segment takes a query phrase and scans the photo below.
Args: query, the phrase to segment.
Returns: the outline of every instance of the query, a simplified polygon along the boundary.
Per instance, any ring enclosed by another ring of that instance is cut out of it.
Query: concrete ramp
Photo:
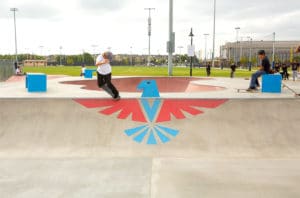
[[[300,197],[300,124],[300,100],[294,99],[279,100],[275,99],[209,100],[185,100],[190,105],[185,105],[177,100],[160,99],[155,109],[156,100],[152,99],[147,107],[139,112],[127,109],[128,105],[118,109],[117,103],[107,99],[0,99],[0,197],[144,197],[162,198],[167,197],[272,197]],[[142,99],[124,99],[126,104],[137,104],[144,108]],[[174,110],[164,114],[169,119],[159,122],[160,113],[167,107]],[[154,131],[153,136],[157,144],[147,144],[151,138],[151,130],[146,130],[147,126]],[[141,126],[146,126],[133,134],[128,133],[128,129],[136,129]],[[153,115],[152,121],[146,118],[142,123],[142,114],[146,117]],[[160,138],[159,133],[165,134],[166,138]],[[158,125],[162,128],[154,130]],[[144,139],[136,138],[142,135]]]

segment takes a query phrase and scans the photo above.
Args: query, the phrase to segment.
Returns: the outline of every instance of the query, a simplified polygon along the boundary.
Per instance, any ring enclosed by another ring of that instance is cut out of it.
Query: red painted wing
[[[191,114],[192,115],[196,115],[204,113],[195,107],[211,108],[215,108],[226,102],[228,100],[210,100],[212,99],[207,100],[203,99],[204,100],[194,99],[166,99],[164,101],[157,119],[157,122],[162,122],[171,121],[171,115],[175,116],[178,119],[182,119],[186,118],[183,112],[184,111]]]
[[[143,122],[147,122],[145,117],[142,111],[138,100],[136,99],[129,99],[118,101],[118,102],[110,100],[100,99],[75,99],[76,102],[88,108],[98,108],[105,107],[105,109],[100,111],[101,114],[107,115],[111,115],[118,112],[118,119],[127,119],[131,114],[132,116],[132,120],[134,121]]]

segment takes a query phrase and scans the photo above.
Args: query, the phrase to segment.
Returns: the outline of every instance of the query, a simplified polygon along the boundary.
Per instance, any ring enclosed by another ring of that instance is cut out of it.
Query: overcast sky
[[[13,13],[9,11],[11,7],[18,7],[17,24],[18,46],[20,52],[45,54],[59,53],[59,46],[63,47],[63,53],[72,54],[80,53],[84,50],[91,53],[95,50],[100,53],[110,47],[114,53],[130,53],[131,47],[134,54],[146,54],[148,46],[147,25],[148,14],[143,8],[148,7],[153,7],[157,9],[152,12],[152,54],[166,54],[166,42],[168,38],[168,0],[69,0],[0,0],[0,54],[14,53],[14,36]],[[217,6],[216,53],[218,54],[220,45],[226,42],[235,40],[235,27],[241,27],[240,36],[245,37],[250,36],[255,40],[272,40],[272,32],[276,32],[277,40],[300,40],[300,0],[217,0]],[[174,0],[174,29],[176,33],[176,50],[179,54],[179,46],[183,46],[182,53],[186,53],[186,48],[190,41],[189,34],[191,26],[193,27],[195,36],[195,43],[197,51],[204,50],[204,33],[209,33],[210,37],[208,41],[208,51],[212,49],[213,13],[213,0]],[[93,44],[99,46],[93,48]]]

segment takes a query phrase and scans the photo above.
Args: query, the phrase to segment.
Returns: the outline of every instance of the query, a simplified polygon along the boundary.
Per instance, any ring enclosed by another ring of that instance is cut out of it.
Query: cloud
[[[80,0],[80,5],[85,9],[88,11],[116,11],[123,8],[124,7],[132,0]]]
[[[2,18],[7,17],[9,12],[10,8],[11,7],[7,6],[7,2],[5,0],[1,0],[0,3],[0,18]]]
[[[18,24],[19,29],[33,30],[20,34],[20,45],[26,41],[30,41],[26,46],[38,46],[42,44],[49,47],[53,45],[57,51],[59,45],[63,45],[65,49],[69,48],[71,54],[73,49],[88,49],[94,42],[105,49],[109,46],[119,52],[128,52],[130,46],[134,46],[135,53],[143,53],[148,46],[147,25],[148,14],[143,8],[148,7],[156,7],[152,14],[152,27],[153,31],[152,42],[152,52],[165,52],[168,35],[168,7],[169,1],[153,0],[105,0],[0,0],[0,22],[10,28],[4,28],[5,35],[10,35],[13,30],[12,13],[9,11],[10,7],[16,7],[20,9],[16,16],[22,20]],[[300,31],[299,27],[300,10],[300,0],[251,0],[217,0],[217,38],[217,46],[227,41],[232,41],[236,39],[235,27],[241,27],[240,36],[250,36],[254,39],[272,39],[272,33],[276,32],[277,39],[289,40],[290,39],[299,40]],[[204,33],[209,33],[208,47],[212,47],[213,11],[213,0],[189,0],[187,1],[174,1],[174,30],[176,34],[176,46],[186,46],[189,42],[188,34],[192,26],[194,30],[196,47],[203,49]],[[13,43],[13,36],[11,42],[3,38],[0,43],[7,48]],[[47,30],[42,33],[35,31],[36,26]],[[101,31],[101,26],[108,27],[105,31]],[[37,44],[30,44],[35,40]]]
[[[1,18],[5,17],[9,15],[9,11],[11,7],[15,7],[18,8],[18,18],[33,19],[53,19],[57,18],[60,14],[60,10],[58,9],[46,2],[36,0],[24,1],[13,1],[1,0],[0,3],[0,16]]]
[[[33,6],[34,5],[28,4],[24,4],[19,7],[20,13],[20,17],[32,19],[51,19],[58,18],[60,13],[58,9],[51,7],[45,4],[37,4]]]

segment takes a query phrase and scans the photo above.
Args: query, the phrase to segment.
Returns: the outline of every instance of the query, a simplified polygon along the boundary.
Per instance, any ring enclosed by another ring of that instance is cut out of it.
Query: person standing
[[[236,66],[233,62],[233,65],[232,63],[230,67],[231,69],[231,73],[230,77],[233,78],[234,78],[234,75],[236,70]]]
[[[282,72],[283,70],[282,74],[282,78],[285,80],[289,80],[288,65],[284,63],[282,66]]]
[[[23,74],[20,66],[17,66],[17,68],[15,72],[15,75],[20,76],[24,75]]]
[[[15,72],[18,68],[18,63],[16,62],[14,62],[14,64]]]
[[[295,62],[293,64],[292,62],[292,67],[293,77],[293,81],[297,81],[296,80],[298,77],[298,72],[299,64]]]
[[[210,77],[211,73],[211,66],[209,62],[206,67],[207,77]]]
[[[279,63],[276,63],[275,65],[275,69],[274,67],[276,73],[280,73],[280,67]]]
[[[116,88],[112,83],[111,81],[112,75],[112,69],[110,64],[111,60],[112,57],[111,52],[106,52],[104,53],[99,55],[96,60],[96,66],[98,66],[97,71],[97,80],[99,88],[101,88],[114,98],[113,99],[117,101],[121,99],[120,98],[119,92]]]
[[[85,64],[82,64],[81,72],[80,76],[85,76],[85,72],[86,68],[85,69]]]
[[[260,77],[265,74],[269,74],[271,70],[271,65],[269,60],[264,50],[260,50],[258,53],[259,58],[261,61],[261,66],[260,66],[258,71],[252,74],[250,85],[248,89],[247,90],[248,92],[255,91],[256,91],[259,86],[258,79]]]

